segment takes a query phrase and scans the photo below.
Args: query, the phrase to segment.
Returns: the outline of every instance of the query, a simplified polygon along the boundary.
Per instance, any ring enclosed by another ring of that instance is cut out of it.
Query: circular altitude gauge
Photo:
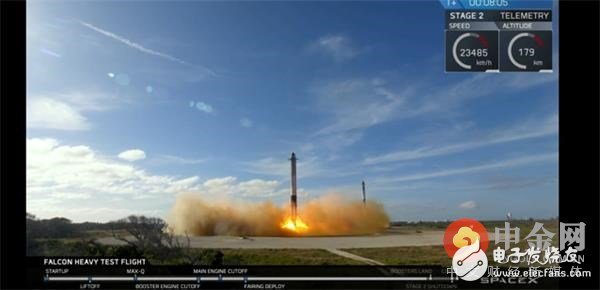
[[[508,47],[508,55],[511,63],[516,67],[522,70],[526,70],[527,66],[521,63],[516,60],[513,54],[512,48],[516,41],[522,38],[532,38],[537,45],[537,46],[541,47],[545,46],[543,40],[537,35],[533,33],[527,32],[523,32],[514,36],[510,41]],[[535,54],[535,48],[519,48],[519,55],[527,57],[533,57]]]
[[[464,39],[472,37],[476,39],[480,42],[483,47],[487,49],[489,47],[489,43],[488,42],[483,36],[478,33],[472,32],[468,32],[461,35],[454,41],[452,49],[452,55],[456,63],[461,67],[465,69],[470,70],[472,69],[472,65],[464,63],[459,57],[458,47],[461,41],[465,40]],[[464,53],[460,53],[461,56],[464,56]]]

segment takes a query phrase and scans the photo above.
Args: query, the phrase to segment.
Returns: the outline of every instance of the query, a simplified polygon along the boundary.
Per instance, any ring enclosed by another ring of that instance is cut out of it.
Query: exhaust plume
[[[268,236],[282,236],[299,235],[282,227],[282,223],[289,218],[289,205],[279,207],[268,201],[259,203],[235,201],[209,201],[194,195],[188,194],[178,196],[167,220],[170,227],[176,234],[205,235]],[[363,204],[362,200],[348,200],[337,194],[328,194],[321,197],[310,200],[298,209],[298,216],[308,226],[301,234],[308,236],[323,235],[347,235],[370,234],[381,232],[386,229],[389,223],[389,218],[384,209],[382,204],[371,200]]]

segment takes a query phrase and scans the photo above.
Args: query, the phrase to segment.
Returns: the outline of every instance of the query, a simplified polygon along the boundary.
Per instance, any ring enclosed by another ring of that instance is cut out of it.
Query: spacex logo
[[[464,218],[451,223],[446,230],[444,236],[444,247],[449,257],[452,258],[452,267],[456,275],[461,279],[467,281],[474,281],[481,278],[487,272],[488,261],[485,252],[487,249],[489,242],[487,231],[483,225],[477,221],[472,219]]]

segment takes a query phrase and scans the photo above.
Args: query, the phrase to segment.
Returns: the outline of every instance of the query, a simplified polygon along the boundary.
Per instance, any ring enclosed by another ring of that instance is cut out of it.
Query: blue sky
[[[289,197],[289,154],[295,150],[299,159],[300,201],[335,191],[350,198],[360,198],[360,181],[366,180],[368,197],[382,201],[393,220],[446,220],[465,216],[483,219],[503,218],[510,211],[514,217],[552,217],[558,214],[557,161],[558,97],[556,72],[548,74],[526,73],[477,74],[444,72],[444,10],[437,1],[362,2],[160,2],[154,1],[106,2],[28,2],[27,37],[27,210],[41,217],[64,216],[76,221],[108,221],[134,213],[166,217],[177,193],[192,192],[208,198],[286,203]]]

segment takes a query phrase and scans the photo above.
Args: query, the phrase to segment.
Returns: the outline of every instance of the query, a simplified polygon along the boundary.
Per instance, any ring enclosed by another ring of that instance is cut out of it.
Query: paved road
[[[337,255],[351,259],[365,263],[371,265],[386,265],[384,264],[375,260],[360,256],[344,251],[337,249],[326,249],[330,252]]]
[[[363,236],[346,236],[324,237],[250,237],[244,238],[233,236],[198,236],[190,237],[190,245],[194,248],[237,248],[260,249],[282,249],[286,248],[309,249],[334,249],[357,248],[377,248],[390,247],[413,246],[436,245],[442,245],[443,231],[425,231],[421,233],[399,234],[390,234]],[[99,239],[99,243],[115,245],[124,243],[111,237]],[[185,242],[185,238],[182,238],[182,242]]]

